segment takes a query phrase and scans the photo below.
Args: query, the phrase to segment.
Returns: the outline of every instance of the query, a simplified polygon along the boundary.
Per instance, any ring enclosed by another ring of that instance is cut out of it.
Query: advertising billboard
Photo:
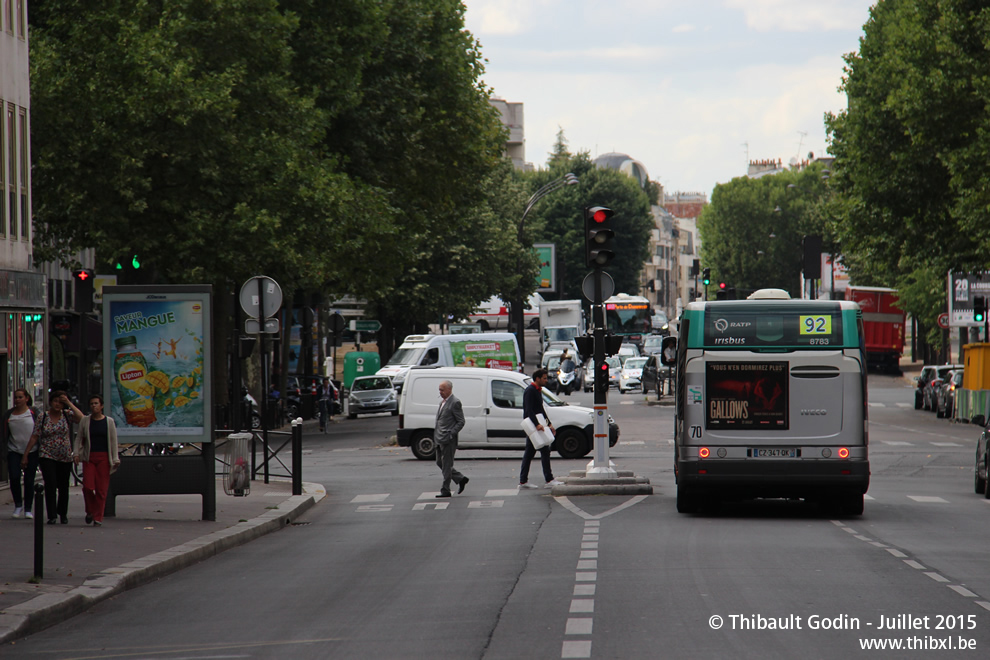
[[[163,442],[212,442],[212,302],[210,286],[112,286],[103,288],[103,314],[104,396],[107,414],[115,419],[119,440],[126,443]]]
[[[706,429],[762,429],[785,430],[789,428],[788,409],[788,362],[710,362],[706,364]]]

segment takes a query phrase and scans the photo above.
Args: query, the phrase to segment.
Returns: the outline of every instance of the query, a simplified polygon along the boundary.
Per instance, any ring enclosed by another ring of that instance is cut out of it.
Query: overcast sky
[[[820,156],[827,150],[823,113],[845,109],[845,97],[837,91],[843,72],[843,55],[857,50],[873,2],[866,0],[465,0],[467,28],[480,40],[487,64],[484,80],[500,98],[524,104],[527,161],[544,168],[559,129],[563,129],[571,152],[587,151],[593,156],[614,151],[628,154],[645,165],[651,178],[663,184],[667,192],[703,192],[709,195],[715,185],[745,174],[748,160],[805,158],[810,151]]]

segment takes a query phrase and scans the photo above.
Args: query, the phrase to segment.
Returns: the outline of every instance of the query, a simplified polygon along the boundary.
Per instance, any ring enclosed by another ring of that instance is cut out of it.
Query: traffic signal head
[[[727,284],[724,282],[720,282],[719,285],[719,289],[723,291],[725,291],[727,287]]]
[[[141,268],[141,264],[137,255],[135,253],[130,259],[122,258],[115,261],[115,270],[125,270],[125,264],[129,265],[131,269],[137,270]]]
[[[982,323],[986,321],[987,307],[987,298],[983,296],[974,296],[974,322]]]
[[[704,286],[708,286],[711,282],[710,273],[711,268],[707,267],[703,269],[703,274],[702,278]]]
[[[94,273],[92,269],[77,269],[72,272],[73,279],[75,283],[74,290],[74,308],[76,312],[83,313],[87,313],[92,311],[93,307],[94,283],[93,285]]]
[[[614,258],[615,254],[612,248],[612,241],[615,235],[611,219],[614,213],[611,209],[596,206],[585,208],[586,263],[590,267],[602,267],[606,265]]]

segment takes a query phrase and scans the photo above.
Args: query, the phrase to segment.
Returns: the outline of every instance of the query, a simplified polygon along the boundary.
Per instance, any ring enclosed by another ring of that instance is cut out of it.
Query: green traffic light
[[[138,270],[141,266],[141,265],[138,259],[137,255],[134,255],[131,263],[133,268]]]

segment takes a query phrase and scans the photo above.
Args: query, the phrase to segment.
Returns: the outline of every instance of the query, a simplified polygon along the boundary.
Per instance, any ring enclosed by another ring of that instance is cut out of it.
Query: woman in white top
[[[25,388],[17,388],[13,394],[14,406],[3,415],[3,421],[0,427],[8,453],[8,468],[10,488],[14,503],[13,518],[33,518],[32,508],[35,476],[38,466],[38,447],[34,447],[25,455],[35,424],[36,412],[31,408],[32,398]]]

